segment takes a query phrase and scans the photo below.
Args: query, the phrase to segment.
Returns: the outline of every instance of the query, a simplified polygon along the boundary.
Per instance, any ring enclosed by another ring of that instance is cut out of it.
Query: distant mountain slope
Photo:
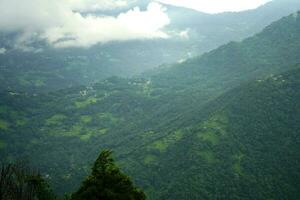
[[[230,43],[202,56],[168,68],[164,68],[144,77],[128,79],[114,77],[102,81],[90,87],[75,87],[45,94],[31,94],[11,92],[2,92],[0,96],[0,159],[7,162],[24,156],[28,158],[45,173],[49,175],[58,192],[65,192],[76,187],[83,176],[88,173],[88,162],[94,160],[100,149],[107,148],[115,150],[121,166],[141,185],[146,189],[150,199],[170,198],[176,195],[185,199],[204,197],[219,198],[213,194],[230,195],[232,190],[236,190],[239,195],[242,189],[234,185],[230,188],[225,188],[228,194],[220,190],[210,193],[214,188],[223,189],[217,180],[224,178],[224,184],[229,185],[228,177],[232,178],[231,164],[222,161],[221,152],[227,158],[237,152],[233,145],[239,141],[223,141],[222,135],[230,128],[230,139],[239,139],[245,146],[255,145],[241,134],[238,138],[235,134],[241,129],[242,133],[252,129],[250,119],[269,120],[266,113],[255,112],[236,125],[230,120],[236,119],[243,120],[242,116],[249,111],[261,109],[256,101],[249,110],[244,106],[257,99],[264,89],[267,96],[261,96],[262,105],[271,106],[269,96],[274,97],[275,105],[285,105],[282,98],[287,95],[287,104],[293,106],[297,97],[297,84],[298,70],[282,78],[272,75],[299,68],[300,48],[299,14],[295,14],[284,18],[268,27],[261,33],[240,43]],[[260,163],[264,157],[255,157],[251,151],[236,147],[253,160]],[[288,111],[293,107],[283,107],[282,120],[287,119]],[[266,186],[258,182],[258,186],[254,189],[261,198],[266,196],[257,189]],[[275,94],[268,90],[267,84],[274,79],[270,87],[274,88]],[[274,124],[270,123],[265,129],[267,136]],[[264,122],[257,126],[259,133],[263,133]],[[243,172],[244,168],[236,164],[236,173]],[[209,168],[216,162],[224,168]],[[288,183],[292,195],[294,190],[294,183]],[[202,169],[208,175],[213,175],[214,180],[202,174]],[[253,182],[258,181],[256,174],[252,174]],[[280,112],[276,109],[273,114],[279,117]],[[274,183],[282,183],[275,176]],[[285,120],[280,126],[289,126]],[[198,183],[206,184],[204,190]],[[254,83],[240,87],[249,81]],[[184,179],[189,175],[196,179]],[[297,110],[291,116],[299,115]],[[197,178],[200,169],[201,179]],[[205,132],[205,127],[212,131]],[[257,137],[254,141],[262,142]],[[246,181],[246,188],[251,184]],[[267,197],[272,190],[266,192]],[[293,87],[289,85],[283,86],[290,82]],[[293,119],[288,122],[295,124]],[[193,196],[187,196],[187,191]],[[279,170],[286,170],[285,166]],[[292,78],[294,73],[297,78]],[[249,96],[249,101],[244,100]],[[274,122],[280,121],[276,118]]]
[[[161,73],[155,72],[149,75],[154,82],[158,79],[166,79],[165,87],[169,86],[174,88],[186,83],[199,86],[206,84],[220,82],[227,84],[233,84],[242,80],[249,79],[272,72],[286,70],[288,65],[289,66],[300,63],[299,53],[300,29],[300,12],[299,12],[283,18],[266,27],[263,31],[241,42],[231,42],[201,56],[187,60],[187,61],[180,64],[174,65],[169,68],[165,66],[160,69]],[[162,81],[157,81],[160,85]],[[223,81],[229,81],[228,83]]]
[[[149,194],[153,194],[153,199],[262,199],[300,199],[299,189],[300,183],[300,103],[300,68],[281,75],[273,75],[263,79],[252,81],[225,94],[205,106],[199,114],[198,121],[180,129],[175,133],[154,141],[128,156],[131,161],[144,158],[144,163],[138,160],[131,165],[136,167],[130,168],[131,174],[143,174],[139,180],[147,186]]]
[[[7,50],[5,54],[0,54],[0,69],[1,73],[0,82],[2,88],[15,91],[23,91],[32,92],[49,91],[81,85],[88,85],[114,75],[125,77],[130,77],[156,67],[165,63],[171,63],[183,60],[209,51],[217,47],[230,41],[238,41],[250,36],[260,31],[270,23],[282,17],[300,9],[300,2],[297,0],[275,0],[257,9],[236,13],[225,13],[213,15],[198,12],[194,10],[166,5],[168,14],[171,20],[171,24],[165,30],[174,36],[166,40],[148,40],[121,42],[115,42],[96,45],[88,49],[73,48],[63,49],[54,49],[43,43],[33,43],[38,51],[41,47],[44,52],[25,52],[13,50],[14,44],[12,40],[18,34],[12,34],[6,35],[0,34],[0,48],[5,47]],[[137,1],[129,6],[139,6],[143,8],[150,1]],[[179,36],[182,32],[183,37]]]
[[[173,65],[161,68],[160,73],[154,72],[144,76],[151,81],[154,95],[159,95],[169,102],[160,107],[159,111],[166,110],[170,121],[178,119],[178,116],[182,116],[182,120],[187,121],[192,120],[195,110],[201,110],[201,106],[229,90],[238,86],[245,81],[261,77],[286,71],[292,68],[300,62],[300,15],[294,14],[283,18],[269,26],[260,33],[241,42],[232,42],[197,58],[191,59],[181,64]],[[169,94],[177,96],[175,98],[169,98]]]

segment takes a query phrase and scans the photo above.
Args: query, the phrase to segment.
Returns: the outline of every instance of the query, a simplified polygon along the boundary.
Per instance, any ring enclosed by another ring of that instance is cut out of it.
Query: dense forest
[[[105,150],[100,153],[91,170],[91,174],[82,183],[82,184],[78,190],[71,194],[65,194],[63,198],[57,197],[49,185],[48,177],[44,177],[37,171],[32,168],[25,162],[3,165],[0,168],[0,199],[9,200],[57,200],[61,199],[66,200],[97,200],[101,199],[120,200],[145,200],[146,196],[142,190],[136,187],[134,187],[130,177],[122,173],[119,168],[115,163],[112,157],[112,152],[108,150]]]
[[[60,196],[67,193],[66,199],[76,200],[87,199],[146,199],[186,200],[195,199],[300,199],[300,136],[300,12],[282,18],[268,26],[261,32],[240,42],[231,42],[200,56],[175,64],[168,64],[131,78],[112,77],[101,80],[88,86],[80,86],[83,82],[64,89],[44,92],[15,90],[5,85],[0,86],[0,161],[4,163],[14,163],[21,159],[29,160],[32,165],[42,173],[28,172],[32,182],[26,182],[30,191],[37,191],[33,195],[45,194],[55,200],[54,192]],[[115,164],[110,151],[103,151],[93,163],[100,149],[112,149],[115,153]],[[4,165],[2,169],[15,169],[20,170],[17,165]],[[132,181],[124,172],[132,177]],[[7,195],[0,189],[1,194]],[[19,173],[14,170],[10,173]],[[140,186],[141,190],[133,185]]]

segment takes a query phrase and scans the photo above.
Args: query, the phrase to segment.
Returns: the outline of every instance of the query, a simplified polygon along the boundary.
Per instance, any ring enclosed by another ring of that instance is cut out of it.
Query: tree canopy
[[[88,176],[79,189],[72,196],[72,200],[142,200],[146,199],[145,194],[139,189],[133,186],[131,179],[126,175],[122,173],[116,164],[111,156],[112,152],[108,150],[102,151],[92,167],[92,171],[90,176]]]

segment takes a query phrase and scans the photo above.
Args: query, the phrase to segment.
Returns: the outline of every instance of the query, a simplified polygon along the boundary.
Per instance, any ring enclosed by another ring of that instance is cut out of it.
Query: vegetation
[[[112,77],[94,84],[90,87],[74,87],[53,92],[32,94],[27,92],[2,91],[0,95],[0,158],[2,162],[11,162],[22,157],[30,158],[33,164],[50,177],[55,191],[60,194],[73,191],[84,177],[91,173],[71,198],[79,199],[94,194],[101,196],[107,193],[100,191],[94,193],[93,189],[97,184],[106,189],[106,182],[98,177],[107,172],[107,179],[112,188],[118,188],[114,196],[124,189],[114,184],[115,177],[109,176],[115,174],[126,185],[125,190],[129,193],[126,199],[144,199],[143,195],[134,187],[128,177],[124,176],[113,163],[108,152],[101,154],[90,172],[90,163],[97,157],[98,149],[113,149],[116,154],[116,161],[126,173],[135,178],[133,182],[142,187],[149,199],[234,199],[300,199],[299,187],[300,183],[300,155],[299,136],[300,124],[299,95],[300,65],[300,14],[295,14],[284,18],[267,27],[263,32],[241,42],[230,43],[204,55],[173,66],[166,66],[138,77],[129,79]],[[132,192],[142,196],[137,198]]]
[[[121,42],[116,42],[96,45],[88,49],[84,48],[67,48],[59,49],[53,48],[41,41],[32,41],[27,47],[26,52],[15,47],[15,42],[18,42],[19,33],[9,34],[5,32],[0,32],[0,46],[5,47],[8,51],[4,54],[0,54],[0,91],[7,90],[21,92],[38,93],[48,91],[54,91],[81,85],[91,85],[98,81],[114,76],[131,77],[163,64],[180,62],[193,56],[199,55],[212,50],[231,41],[239,41],[252,35],[260,31],[268,24],[300,9],[300,4],[298,0],[275,0],[257,9],[247,11],[238,13],[225,13],[214,15],[206,14],[189,9],[166,5],[167,9],[166,12],[170,18],[170,25],[166,28],[171,37],[167,39],[161,39]],[[140,0],[138,1],[132,1],[129,5],[133,7],[138,6],[146,10],[149,0]],[[186,32],[186,36],[178,34]]]
[[[77,200],[97,200],[101,199],[118,200],[145,200],[146,197],[143,191],[133,186],[131,179],[126,175],[122,173],[115,163],[111,156],[112,152],[107,150],[103,150],[95,162],[90,176],[87,177],[83,182],[81,187],[70,197],[66,194],[64,199]],[[30,168],[23,162],[22,163],[2,165],[0,169],[0,199],[7,200],[58,200],[58,197],[55,196],[48,183],[39,173]]]
[[[33,170],[27,166],[23,163],[14,164],[2,165],[0,169],[0,199],[7,200],[53,200],[57,199],[44,178],[37,172]]]
[[[134,187],[129,177],[120,172],[120,170],[115,164],[111,156],[111,151],[105,151],[100,152],[101,153],[95,162],[90,176],[88,176],[79,189],[72,196],[71,200],[96,200],[100,199],[121,200],[142,200],[146,199],[145,194],[141,190]]]

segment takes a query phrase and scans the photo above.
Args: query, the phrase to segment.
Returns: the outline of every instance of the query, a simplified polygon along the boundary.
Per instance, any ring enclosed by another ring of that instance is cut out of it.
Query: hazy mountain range
[[[19,50],[11,50],[7,42],[7,52],[0,55],[1,63],[0,124],[0,161],[9,162],[23,158],[28,159],[48,177],[57,192],[61,194],[77,188],[80,181],[89,171],[90,164],[96,157],[100,149],[112,149],[115,153],[117,162],[125,172],[132,176],[136,184],[145,190],[148,199],[168,199],[172,200],[213,199],[300,199],[300,172],[300,103],[300,12],[294,12],[300,4],[298,1],[284,1],[276,0],[257,9],[239,13],[227,13],[210,15],[187,9],[168,6],[168,14],[173,21],[168,28],[176,31],[188,29],[189,38],[174,38],[167,40],[119,42],[97,45],[87,49],[55,49],[47,46],[42,52],[23,52]],[[143,71],[143,75],[135,75]],[[161,65],[170,62],[174,63]]]
[[[189,58],[202,54],[230,41],[239,41],[260,31],[266,26],[272,22],[282,17],[300,9],[300,3],[296,0],[275,0],[254,10],[235,13],[207,14],[185,8],[164,5],[167,10],[166,12],[170,19],[170,24],[164,28],[167,33],[170,33],[171,37],[167,39],[135,40],[124,42],[111,42],[104,44],[95,45],[89,48],[54,48],[50,45],[42,41],[31,41],[20,46],[16,44],[21,33],[0,34],[0,47],[5,50],[5,54],[0,54],[0,64],[2,72],[0,76],[1,88],[6,90],[39,92],[66,88],[71,86],[91,84],[107,77],[114,76],[130,77],[161,65],[170,63],[181,62]],[[145,9],[150,1],[133,1],[128,8],[113,11],[115,15],[136,6]],[[102,15],[106,13],[93,13],[96,15]]]

